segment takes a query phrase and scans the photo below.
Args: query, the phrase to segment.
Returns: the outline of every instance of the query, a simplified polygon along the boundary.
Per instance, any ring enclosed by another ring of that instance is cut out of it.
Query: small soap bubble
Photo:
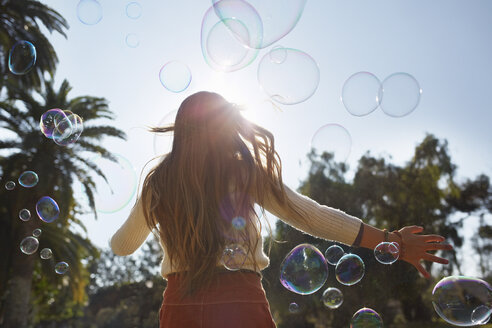
[[[37,238],[30,236],[28,236],[21,241],[20,246],[20,250],[25,254],[30,255],[36,252],[39,246],[39,242]]]
[[[342,247],[341,247],[337,245],[333,245],[329,247],[328,247],[325,252],[325,258],[329,264],[334,265],[336,265],[340,259],[345,253]]]
[[[324,291],[322,296],[322,300],[325,306],[331,309],[335,309],[341,306],[343,302],[343,296],[342,292],[338,289],[333,287],[329,287]]]
[[[291,250],[282,261],[280,271],[280,281],[284,287],[291,291],[302,295],[306,295],[314,293],[321,288],[328,278],[328,266],[323,255],[315,246],[308,244],[300,244]]]
[[[39,180],[38,175],[33,171],[25,171],[19,176],[18,180],[19,184],[24,187],[29,188],[36,186]]]
[[[46,137],[51,139],[55,130],[56,126],[56,122],[57,122],[66,117],[66,115],[64,111],[58,108],[54,108],[49,110],[42,114],[41,118],[40,119],[40,129],[41,131]]]
[[[94,25],[100,22],[103,16],[103,13],[101,5],[98,1],[94,0],[81,0],[77,6],[77,16],[80,21],[81,22],[86,25]]]
[[[43,248],[40,252],[40,258],[44,260],[49,259],[52,257],[52,252],[50,248]]]
[[[131,2],[127,4],[126,9],[126,16],[132,19],[137,19],[141,16],[142,12],[142,6],[137,2]]]
[[[294,302],[293,302],[289,304],[289,312],[294,314],[299,312],[300,308],[298,304]]]
[[[56,273],[61,275],[66,273],[67,272],[69,268],[69,264],[66,262],[62,261],[55,264],[55,271]]]
[[[383,322],[381,316],[377,312],[372,309],[368,308],[362,308],[356,312],[353,316],[351,322],[350,328],[383,328]]]
[[[364,116],[374,111],[379,106],[380,102],[379,94],[381,83],[379,79],[373,74],[369,72],[359,72],[350,76],[345,82],[342,88],[342,92],[341,99],[343,104],[349,113],[355,116]]]
[[[346,254],[340,259],[335,268],[336,279],[342,284],[349,286],[353,285],[359,282],[363,278],[365,271],[365,267],[364,263],[360,257],[354,254]]]
[[[227,246],[224,250],[221,258],[221,262],[225,268],[231,271],[235,271],[240,270],[243,266],[247,258],[247,252],[244,247],[238,244],[232,244]]]
[[[177,60],[173,60],[163,65],[159,73],[159,79],[162,85],[168,90],[172,92],[178,93],[183,91],[188,88],[190,84],[192,79],[192,75],[189,67],[185,64]]]
[[[399,257],[399,248],[398,244],[391,242],[382,242],[376,246],[374,250],[374,254],[377,261],[383,264],[391,264],[397,261]]]
[[[31,218],[31,214],[29,210],[27,209],[21,209],[19,212],[19,218],[23,221],[29,221]]]
[[[38,200],[36,204],[36,211],[39,218],[43,221],[47,223],[50,223],[54,221],[58,218],[60,212],[59,207],[55,200],[48,196],[45,196]]]
[[[470,326],[487,321],[490,315],[488,309],[492,308],[492,288],[488,283],[482,280],[475,278],[463,276],[450,276],[442,279],[435,286],[432,292],[432,303],[437,314],[448,323],[458,326]]]
[[[332,123],[321,126],[315,133],[312,138],[310,147],[319,155],[326,153],[333,154],[335,162],[346,162],[350,154],[352,145],[352,139],[351,135],[347,129],[341,125]]]
[[[22,40],[15,43],[10,50],[8,63],[9,69],[13,74],[18,75],[22,75],[28,73],[33,67],[36,61],[36,50],[34,46],[31,42]]]
[[[7,182],[6,182],[5,186],[6,190],[9,190],[10,191],[14,189],[16,185],[14,181],[9,181]]]
[[[402,117],[407,115],[414,111],[419,104],[422,91],[418,82],[413,76],[407,73],[399,72],[400,73],[395,73],[389,76],[382,82],[379,93],[380,106],[384,113],[392,117]]]
[[[234,228],[234,229],[239,230],[243,230],[246,224],[246,223],[245,219],[242,217],[236,217],[232,219],[231,223]]]
[[[125,41],[128,47],[134,48],[138,47],[139,43],[139,39],[137,35],[133,33],[128,33],[125,39]]]
[[[42,230],[38,228],[32,231],[34,232],[32,233],[33,237],[39,238],[38,237],[42,234]]]

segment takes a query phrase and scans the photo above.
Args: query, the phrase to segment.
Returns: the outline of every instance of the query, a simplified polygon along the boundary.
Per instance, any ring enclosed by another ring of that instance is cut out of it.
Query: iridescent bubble
[[[254,8],[256,18],[261,24],[261,34],[259,34],[261,42],[252,43],[240,38],[239,38],[246,47],[261,49],[269,46],[285,36],[295,27],[303,12],[306,0],[292,0],[288,1],[278,0],[249,0],[248,4]],[[235,6],[231,8],[226,8],[220,4],[225,1],[213,0],[216,14],[223,20],[229,17],[240,17],[241,14],[245,14],[240,6]],[[257,24],[247,23],[248,30],[254,30]],[[237,30],[230,28],[234,34],[238,34]]]
[[[368,308],[362,308],[356,312],[353,316],[351,322],[350,328],[383,328],[383,323],[382,319],[378,313],[372,309]]]
[[[281,264],[280,271],[280,281],[284,287],[293,292],[303,295],[312,294],[321,288],[326,281],[328,276],[328,266],[323,255],[315,246],[308,244],[300,244],[291,250],[284,259]]]
[[[458,326],[472,326],[482,322],[486,322],[491,312],[486,310],[492,308],[492,288],[488,283],[482,280],[475,278],[463,276],[450,276],[442,279],[435,286],[432,293],[432,302],[435,310],[440,317],[450,324]]]
[[[66,262],[62,261],[55,264],[55,271],[56,273],[62,275],[60,274],[64,274],[68,271],[69,267],[69,264]]]
[[[64,111],[58,108],[54,108],[49,110],[42,114],[42,115],[40,119],[40,128],[42,133],[48,138],[52,138],[56,125],[56,122],[66,117]]]
[[[381,242],[381,243],[377,245],[374,249],[374,254],[377,261],[383,264],[391,264],[397,261],[399,257],[399,248],[398,244],[391,242]]]
[[[25,254],[30,255],[36,252],[39,246],[39,242],[37,238],[30,236],[28,236],[21,241],[20,246],[20,250]]]
[[[36,186],[39,180],[38,175],[33,171],[25,171],[19,176],[18,180],[19,184],[24,187],[29,188]]]
[[[31,42],[22,40],[15,43],[10,50],[8,63],[9,69],[13,74],[18,75],[22,75],[28,73],[33,67],[36,61],[37,56],[35,47]]]
[[[43,248],[40,252],[40,258],[44,260],[49,259],[52,257],[52,252],[50,248]]]
[[[131,33],[126,36],[125,41],[128,47],[134,48],[138,47],[139,43],[139,39],[137,35],[133,33]]]
[[[393,117],[402,117],[411,113],[419,104],[422,91],[418,82],[413,76],[407,73],[398,72],[387,77],[382,83],[379,92],[380,106],[384,113]]]
[[[315,150],[318,155],[322,155],[324,153],[330,153],[333,155],[336,162],[345,162],[350,154],[352,143],[352,139],[350,134],[346,128],[341,125],[335,123],[331,123],[322,126],[315,132],[312,138],[310,147]]]
[[[192,79],[192,75],[190,70],[188,66],[180,61],[175,60],[167,63],[163,65],[159,73],[159,78],[162,85],[168,90],[172,92],[178,93],[183,91],[188,88],[190,84]]]
[[[335,309],[341,306],[343,302],[343,296],[342,292],[338,289],[333,287],[329,287],[324,291],[322,296],[322,300],[325,306],[331,309]]]
[[[201,34],[201,45],[203,57],[208,65],[215,70],[225,72],[232,72],[243,68],[251,64],[258,54],[258,50],[252,48],[261,43],[262,29],[261,20],[255,10],[248,2],[240,0],[223,0],[218,2],[212,7],[207,10],[202,21]],[[252,45],[248,47],[243,44]],[[220,17],[216,14],[220,12]]]
[[[291,105],[303,102],[312,96],[315,92],[319,84],[320,74],[319,68],[315,60],[308,54],[297,49],[285,48],[274,48],[262,57],[258,66],[257,76],[259,84],[265,93],[273,100],[282,104]],[[273,58],[283,58],[284,60],[279,62],[270,60]]]
[[[349,113],[355,116],[362,116],[367,115],[375,110],[379,105],[380,101],[379,94],[381,83],[379,79],[372,73],[362,71],[364,72],[359,72],[352,75],[346,80],[342,88],[342,92],[341,99],[343,104]]]
[[[235,271],[240,270],[243,266],[247,258],[247,252],[244,247],[238,244],[232,244],[227,246],[224,250],[221,258],[221,262],[223,266],[227,269],[231,271]]]
[[[134,167],[128,159],[121,155],[117,154],[113,154],[117,162],[114,162],[101,156],[97,156],[89,160],[94,165],[99,168],[101,172],[105,175],[106,179],[99,175],[92,176],[96,186],[96,190],[94,194],[95,203],[97,211],[103,213],[113,213],[119,211],[127,205],[133,197],[136,191],[137,183],[137,176]]]
[[[236,217],[232,219],[231,223],[234,229],[239,230],[243,230],[246,224],[246,222],[244,218],[242,217]]]
[[[137,2],[131,2],[127,4],[126,9],[126,16],[132,19],[137,19],[141,16],[142,12],[142,8],[140,4]]]
[[[341,284],[349,286],[353,285],[359,282],[363,278],[365,271],[365,266],[361,258],[354,254],[346,254],[340,259],[335,268],[335,274],[337,279]]]
[[[95,0],[81,0],[77,6],[77,16],[80,21],[84,24],[89,25],[94,25],[101,21],[103,14],[102,8],[99,2]]]
[[[31,218],[31,214],[29,210],[27,209],[21,209],[19,212],[19,218],[23,221],[29,221]]]
[[[48,196],[43,196],[36,204],[36,211],[39,218],[43,221],[47,223],[50,223],[54,221],[58,218],[60,212],[58,204],[52,198]]]
[[[329,247],[328,247],[325,252],[325,258],[329,264],[334,265],[336,265],[340,259],[345,253],[342,247],[341,247],[337,245],[333,245]]]
[[[289,304],[289,312],[294,314],[299,312],[300,308],[298,304],[294,302],[293,302]]]
[[[6,190],[9,190],[10,191],[14,189],[16,185],[14,181],[7,181],[5,185]]]
[[[32,233],[33,237],[39,238],[38,237],[42,234],[42,230],[38,228],[32,231],[34,232]]]
[[[153,141],[154,154],[159,155],[170,153],[172,149],[173,137],[173,132],[168,132],[166,133],[155,133]],[[169,112],[162,118],[158,124],[158,127],[163,127],[170,126],[174,125],[177,113],[177,109]]]
[[[78,140],[84,129],[82,118],[80,116],[69,111],[65,111],[66,116],[57,122],[52,137],[54,142],[58,145],[62,146],[66,146],[70,145],[74,143]]]

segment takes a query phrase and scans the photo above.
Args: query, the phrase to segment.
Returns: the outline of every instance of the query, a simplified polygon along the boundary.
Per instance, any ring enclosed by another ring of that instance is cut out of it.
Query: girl
[[[174,126],[152,128],[151,131],[161,133],[173,131],[174,135],[172,150],[145,178],[141,194],[126,221],[111,239],[111,247],[116,255],[129,255],[141,246],[151,231],[157,231],[165,255],[161,265],[161,275],[168,280],[160,313],[160,327],[212,328],[229,327],[275,327],[261,282],[261,270],[268,266],[269,261],[263,250],[260,222],[253,208],[255,203],[294,227],[314,236],[372,249],[383,240],[398,242],[402,252],[400,258],[410,263],[426,277],[430,276],[419,261],[424,260],[447,264],[447,260],[431,255],[426,251],[451,249],[449,245],[440,244],[445,239],[437,235],[418,235],[423,229],[414,225],[391,233],[365,224],[359,219],[343,212],[320,204],[288,188],[282,181],[280,158],[275,150],[273,134],[242,117],[238,108],[216,93],[198,92],[185,99],[178,110]]]

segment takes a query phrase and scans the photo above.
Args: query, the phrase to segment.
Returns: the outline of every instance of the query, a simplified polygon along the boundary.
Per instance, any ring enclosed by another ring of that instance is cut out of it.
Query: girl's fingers
[[[449,244],[430,243],[429,243],[426,245],[426,249],[429,250],[452,250],[453,248],[453,246]]]
[[[416,269],[427,279],[431,278],[430,277],[430,275],[420,263],[417,263],[413,264]]]
[[[446,239],[445,238],[439,235],[425,235],[427,236],[423,236],[426,242],[442,242]]]
[[[438,263],[443,264],[448,264],[449,262],[448,260],[431,254],[427,254],[423,256],[423,259],[429,261]]]
[[[410,232],[415,234],[416,233],[422,232],[423,231],[423,227],[419,226],[417,226],[413,225],[415,226],[410,226],[406,227]]]

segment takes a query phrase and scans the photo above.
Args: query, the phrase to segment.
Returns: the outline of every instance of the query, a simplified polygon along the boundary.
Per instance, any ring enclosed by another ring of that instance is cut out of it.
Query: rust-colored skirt
[[[181,300],[179,296],[180,286],[179,276],[175,274],[168,275],[168,283],[163,295],[164,298],[160,312],[160,328],[272,328],[276,327],[271,315],[270,308],[261,281],[260,274],[253,272],[219,272],[215,276],[211,286],[198,291],[194,294]]]

